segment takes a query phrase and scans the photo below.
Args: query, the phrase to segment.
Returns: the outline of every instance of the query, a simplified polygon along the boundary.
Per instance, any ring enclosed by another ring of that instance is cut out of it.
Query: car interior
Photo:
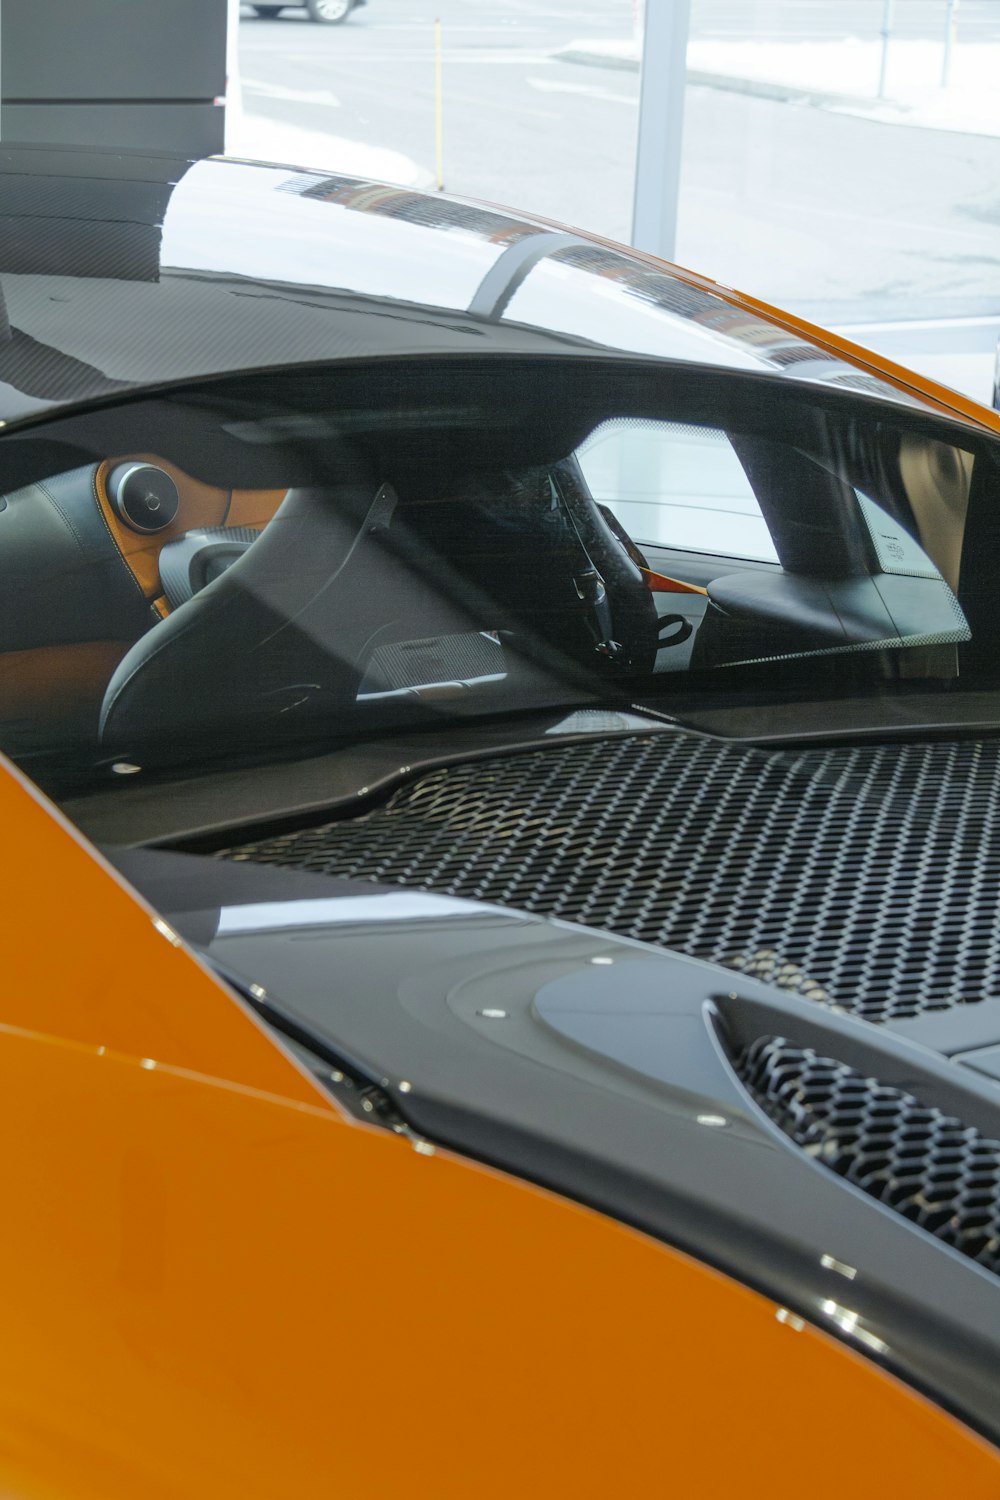
[[[952,680],[972,630],[958,597],[962,540],[978,467],[972,453],[915,422],[887,422],[855,396],[830,414],[807,406],[733,412],[733,426],[718,420],[723,403],[740,405],[720,382],[713,413],[673,411],[651,395],[609,408],[606,378],[524,418],[517,404],[493,431],[439,398],[414,410],[396,390],[383,407],[352,398],[305,412],[273,407],[273,387],[145,405],[164,442],[108,451],[104,442],[142,425],[143,402],[72,418],[0,443],[0,746],[17,759],[68,751],[91,765],[148,764],[253,738],[261,743],[341,727],[363,714],[382,724],[407,713],[479,714],[611,688],[767,665],[786,675],[792,663],[855,659],[867,674]],[[2,476],[6,472],[38,475],[8,488]]]

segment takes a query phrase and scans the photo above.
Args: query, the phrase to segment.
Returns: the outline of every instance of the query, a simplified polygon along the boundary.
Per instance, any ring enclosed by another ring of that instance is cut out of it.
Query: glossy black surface
[[[318,172],[214,158],[201,161],[20,146],[0,151],[0,421],[120,391],[227,371],[389,354],[506,352],[615,352],[786,376],[790,381],[847,385],[911,407],[922,403],[870,372],[732,302],[699,277],[652,266],[624,249],[483,206]]]

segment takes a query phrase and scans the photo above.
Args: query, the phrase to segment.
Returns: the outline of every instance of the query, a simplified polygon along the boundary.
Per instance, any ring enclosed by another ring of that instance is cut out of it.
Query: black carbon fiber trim
[[[771,752],[684,734],[658,733],[564,745],[444,768],[421,777],[366,814],[224,850],[222,856],[430,889],[584,923],[731,966],[878,1022],[1000,995],[1000,749],[992,741]]]
[[[779,1127],[811,1156],[886,1205],[992,1271],[1000,1275],[1000,1141],[990,1139],[936,1108],[924,1106],[913,1095],[860,1073],[841,1062],[817,1055],[811,1048],[797,1048],[781,1037],[762,1037],[741,1053],[734,1064],[748,1089]]]
[[[471,632],[465,634],[397,642],[375,649],[368,664],[366,679],[361,690],[401,689],[450,680],[467,680],[505,672],[505,659],[502,644],[481,632]]]

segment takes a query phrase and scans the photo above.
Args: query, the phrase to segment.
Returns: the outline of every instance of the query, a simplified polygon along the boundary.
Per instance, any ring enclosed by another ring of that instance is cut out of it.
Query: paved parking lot
[[[883,0],[692,0],[692,27],[695,34],[742,35],[752,29],[756,36],[808,40],[826,36],[867,36],[881,29],[885,9]],[[913,38],[934,38],[940,36],[947,17],[947,0],[894,0],[892,26],[894,35]],[[961,36],[975,42],[1000,38],[1000,9],[995,0],[959,0],[955,19]]]
[[[263,119],[288,122],[315,134],[401,153],[427,181],[434,171],[434,19],[443,22],[444,165],[447,190],[507,203],[626,239],[629,232],[638,87],[635,73],[575,65],[553,55],[575,38],[628,36],[632,22],[632,0],[372,0],[341,27],[315,27],[297,10],[266,22],[245,11],[239,33],[245,107]],[[972,316],[1000,312],[1000,138],[893,125],[716,89],[692,87],[688,93],[678,259],[827,321]],[[742,35],[749,25],[787,37],[878,31],[882,0],[693,0],[692,35]],[[1000,34],[1000,0],[961,0],[960,37],[995,41]],[[938,35],[945,0],[896,0],[897,25],[908,35]]]

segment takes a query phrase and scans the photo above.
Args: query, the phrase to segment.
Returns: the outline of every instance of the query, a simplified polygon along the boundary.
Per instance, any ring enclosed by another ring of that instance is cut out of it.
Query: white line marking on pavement
[[[341,107],[341,100],[328,89],[312,90],[291,88],[244,77],[241,82],[244,90],[263,97],[301,104],[318,104],[337,108]]]
[[[638,102],[637,95],[620,94],[599,85],[590,85],[557,80],[529,77],[526,81],[534,88],[541,91],[553,93],[557,92],[581,95],[602,100],[636,106]]]
[[[493,25],[461,25],[450,22],[443,22],[443,30],[447,35],[495,33],[499,35],[509,35],[514,30],[519,39],[521,36],[543,34],[544,28],[516,23]],[[433,28],[433,21],[418,23],[385,23],[378,26],[378,32],[412,32],[425,33]],[[512,41],[511,45],[518,44]]]
[[[449,49],[445,46],[442,55],[445,65],[461,64],[510,65],[538,68],[554,65],[550,55],[513,52],[494,53],[490,50]],[[398,64],[431,59],[435,57],[434,48],[430,47],[377,52],[353,52],[338,61],[338,65],[352,68],[359,63],[377,64],[382,70]],[[283,63],[302,63],[315,67],[322,61],[315,52],[296,50],[275,50],[271,55],[279,57]]]
[[[824,218],[836,221],[845,221],[855,227],[859,216],[848,206],[843,208],[803,202],[800,196],[782,197],[775,195],[769,201],[770,217],[775,219],[775,211],[789,212],[800,225],[810,218]],[[927,242],[934,243],[937,238],[949,238],[978,243],[984,238],[984,229],[960,229],[949,225],[914,222],[890,214],[880,219],[871,218],[871,225],[890,230],[894,234],[901,230],[912,231],[915,236],[925,235],[934,236]],[[731,190],[702,184],[694,184],[684,190],[694,195],[729,202],[732,197]],[[850,234],[845,231],[844,243],[850,243]]]
[[[885,332],[898,330],[926,332],[942,330],[965,329],[994,329],[1000,322],[1000,314],[990,316],[963,317],[916,320],[898,320],[891,322],[865,322],[845,323],[838,325],[841,331]]]

